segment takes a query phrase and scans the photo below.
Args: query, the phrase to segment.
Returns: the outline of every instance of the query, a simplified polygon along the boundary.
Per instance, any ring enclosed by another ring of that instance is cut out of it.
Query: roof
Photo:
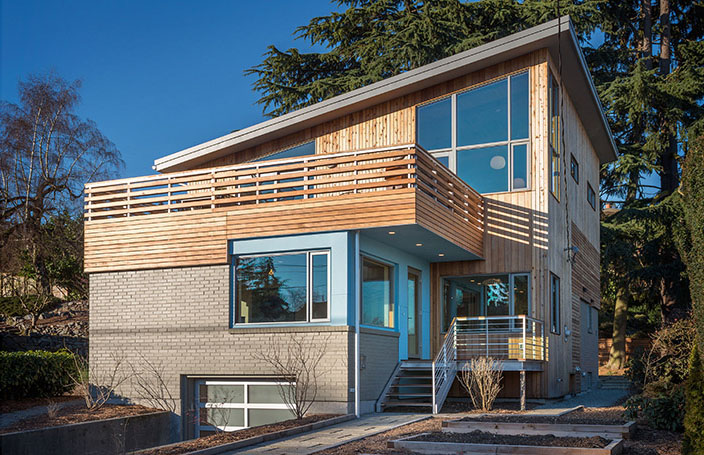
[[[558,40],[561,46],[563,66],[562,79],[601,162],[608,162],[616,159],[616,146],[579,44],[569,15],[562,17],[457,54],[312,105],[231,133],[155,160],[154,168],[161,173],[189,169],[214,159],[267,142],[398,97],[417,91],[540,49],[547,48],[553,57],[558,58]]]

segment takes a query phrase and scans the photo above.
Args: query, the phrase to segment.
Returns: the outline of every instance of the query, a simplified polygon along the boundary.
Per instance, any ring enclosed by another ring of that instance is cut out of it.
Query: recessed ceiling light
[[[439,252],[438,256],[442,257],[446,255],[444,253],[440,253]]]
[[[397,232],[393,231],[389,231],[389,233],[388,231],[389,235],[393,235]]]
[[[416,243],[415,245],[418,247],[423,246],[423,244],[421,243]]]

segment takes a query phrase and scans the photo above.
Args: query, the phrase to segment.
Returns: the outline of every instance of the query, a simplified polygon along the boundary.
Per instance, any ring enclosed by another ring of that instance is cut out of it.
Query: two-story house
[[[289,342],[292,337],[324,351],[318,381],[317,411],[363,413],[384,408],[421,405],[437,412],[448,395],[460,394],[454,375],[469,357],[490,356],[502,363],[505,397],[554,398],[592,387],[597,380],[597,313],[599,309],[599,167],[615,158],[615,145],[569,18],[564,17],[159,159],[154,165],[157,175],[86,184],[85,189],[85,270],[90,274],[90,363],[96,370],[109,370],[118,356],[136,365],[143,359],[161,367],[182,423],[184,438],[206,434],[219,425],[234,429],[286,419],[291,415],[276,393],[278,382],[292,380],[277,376],[261,356],[272,344]],[[125,398],[139,399],[135,385],[126,381],[118,391]],[[214,406],[227,409],[227,425],[208,411]]]

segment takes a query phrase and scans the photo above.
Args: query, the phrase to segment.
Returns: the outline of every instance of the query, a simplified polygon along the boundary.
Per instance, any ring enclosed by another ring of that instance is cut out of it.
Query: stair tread
[[[389,401],[382,404],[383,407],[402,406],[427,406],[432,407],[432,403],[428,402],[415,402],[393,401]]]
[[[432,384],[428,383],[421,384],[419,383],[400,383],[396,384],[392,384],[391,387],[432,387]]]
[[[432,398],[432,395],[428,393],[419,393],[415,394],[411,393],[402,393],[398,392],[400,393],[388,393],[387,396],[392,397],[390,396],[399,397],[425,397]]]

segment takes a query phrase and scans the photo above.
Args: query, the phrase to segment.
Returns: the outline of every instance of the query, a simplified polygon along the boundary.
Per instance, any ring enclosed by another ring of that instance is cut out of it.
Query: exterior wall
[[[99,273],[90,275],[90,363],[96,381],[108,374],[117,359],[122,359],[126,374],[128,362],[140,369],[145,359],[163,369],[164,379],[184,424],[193,416],[189,409],[181,409],[182,386],[188,376],[232,376],[271,377],[273,371],[254,357],[273,343],[285,343],[289,336],[302,337],[304,341],[327,346],[321,366],[323,373],[319,379],[318,410],[344,413],[351,411],[348,404],[354,397],[348,390],[353,384],[353,370],[349,368],[353,335],[349,326],[291,327],[229,329],[230,269],[228,265],[171,268],[136,271]],[[140,401],[140,396],[133,383],[127,380],[116,392],[124,398]]]
[[[360,377],[361,391],[360,398],[362,413],[374,412],[374,406],[383,389],[398,363],[396,357],[390,354],[399,351],[399,333],[386,330],[382,330],[363,327],[360,331]]]
[[[581,358],[580,358],[581,382],[581,391],[585,391],[591,388],[595,388],[598,381],[598,366],[599,351],[598,347],[599,343],[598,338],[598,310],[586,302],[580,302],[581,311],[580,332]],[[592,312],[592,326],[591,331],[588,326],[588,312]]]

